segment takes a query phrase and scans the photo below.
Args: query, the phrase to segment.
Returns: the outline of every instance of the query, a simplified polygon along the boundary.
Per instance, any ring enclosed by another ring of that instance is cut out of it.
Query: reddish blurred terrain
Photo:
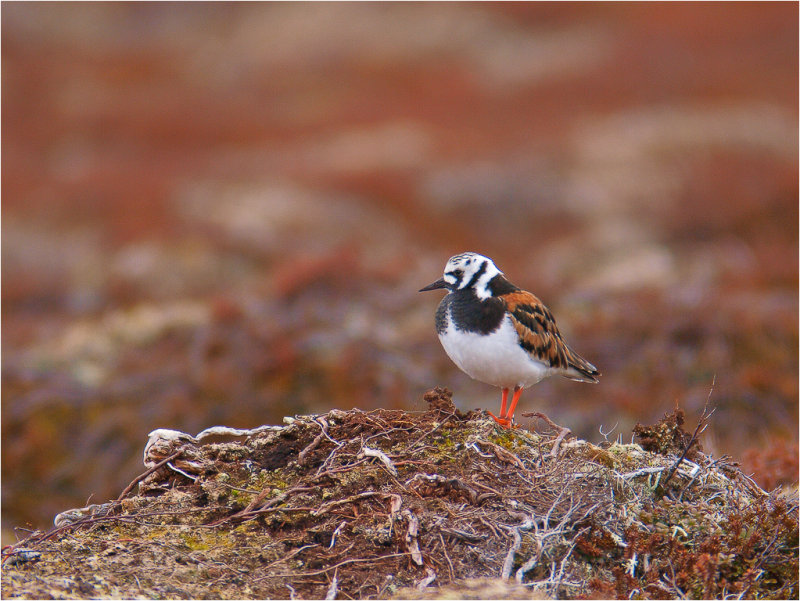
[[[421,393],[437,384],[448,386],[460,408],[497,408],[499,392],[460,373],[441,350],[432,323],[438,296],[415,291],[439,277],[448,256],[467,249],[487,254],[517,284],[536,293],[551,307],[569,343],[604,373],[597,387],[550,379],[525,394],[518,413],[539,410],[591,441],[629,436],[634,423],[652,423],[679,403],[692,425],[710,394],[716,410],[704,449],[734,455],[766,487],[796,481],[798,405],[798,12],[796,3],[495,3],[59,4],[7,3],[2,6],[3,142],[2,181],[2,504],[5,533],[14,526],[46,527],[56,512],[113,497],[139,472],[147,432],[160,427],[195,433],[208,426],[251,427],[333,407],[422,409]]]

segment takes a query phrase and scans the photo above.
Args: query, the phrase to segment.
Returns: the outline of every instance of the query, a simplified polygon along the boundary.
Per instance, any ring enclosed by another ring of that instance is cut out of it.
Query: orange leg
[[[513,427],[513,415],[520,398],[523,388],[520,386],[516,386],[514,390],[514,394],[512,398],[510,407],[508,407],[508,411],[506,412],[508,392],[510,390],[507,388],[502,389],[502,401],[500,417],[499,418],[490,412],[487,413],[499,424],[505,428]]]
[[[486,412],[499,424],[507,428],[507,419],[506,421],[505,416],[507,409],[507,402],[509,390],[508,388],[502,388],[502,401],[501,406],[500,417],[495,416],[490,410]]]
[[[508,412],[508,413],[505,417],[510,423],[513,422],[513,416],[517,405],[521,396],[523,390],[523,386],[515,386],[514,392]]]
[[[509,392],[509,388],[502,388],[502,399],[500,415],[500,419],[505,418],[507,407],[507,401]]]

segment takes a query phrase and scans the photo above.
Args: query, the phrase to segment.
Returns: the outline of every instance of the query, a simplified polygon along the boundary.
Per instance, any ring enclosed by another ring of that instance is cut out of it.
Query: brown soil
[[[797,598],[797,504],[778,493],[766,494],[734,465],[695,450],[691,459],[678,460],[682,452],[654,454],[636,444],[606,443],[600,445],[522,429],[502,430],[482,412],[460,413],[451,402],[449,390],[438,388],[424,395],[431,408],[426,412],[335,410],[323,415],[288,418],[284,427],[264,427],[232,442],[203,434],[195,437],[164,429],[152,433],[145,452],[146,471],[116,501],[59,514],[54,527],[4,550],[2,582],[4,598],[424,598],[589,598],[596,597],[653,598],[738,596],[765,598]],[[666,417],[662,426],[681,429],[674,415]],[[681,430],[680,441],[692,438]]]

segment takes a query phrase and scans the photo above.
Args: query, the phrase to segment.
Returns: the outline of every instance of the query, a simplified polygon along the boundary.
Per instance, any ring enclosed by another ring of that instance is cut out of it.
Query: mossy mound
[[[490,588],[494,598],[660,598],[693,597],[797,598],[797,504],[776,493],[766,494],[732,464],[695,452],[676,466],[680,453],[652,453],[635,444],[605,443],[601,445],[521,429],[502,430],[481,412],[457,412],[446,390],[435,389],[424,396],[432,408],[427,412],[335,410],[323,415],[292,417],[284,427],[267,427],[251,432],[239,442],[208,442],[223,428],[193,437],[172,431],[154,431],[144,454],[149,473],[137,481],[137,494],[114,502],[59,514],[55,530],[35,534],[4,552],[3,596],[33,598],[418,598],[435,597],[482,598]]]

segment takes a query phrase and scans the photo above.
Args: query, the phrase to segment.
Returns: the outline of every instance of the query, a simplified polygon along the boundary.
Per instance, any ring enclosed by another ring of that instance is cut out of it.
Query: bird
[[[559,375],[580,382],[597,383],[600,373],[595,366],[572,350],[564,341],[551,312],[535,295],[512,284],[488,257],[472,252],[463,252],[448,259],[441,278],[419,290],[423,292],[441,289],[448,291],[438,306],[435,316],[435,326],[440,341],[449,358],[471,378],[501,388],[501,407],[499,417],[487,412],[503,428],[512,427],[514,413],[523,390],[550,376]],[[514,392],[509,406],[508,397],[511,387]]]

